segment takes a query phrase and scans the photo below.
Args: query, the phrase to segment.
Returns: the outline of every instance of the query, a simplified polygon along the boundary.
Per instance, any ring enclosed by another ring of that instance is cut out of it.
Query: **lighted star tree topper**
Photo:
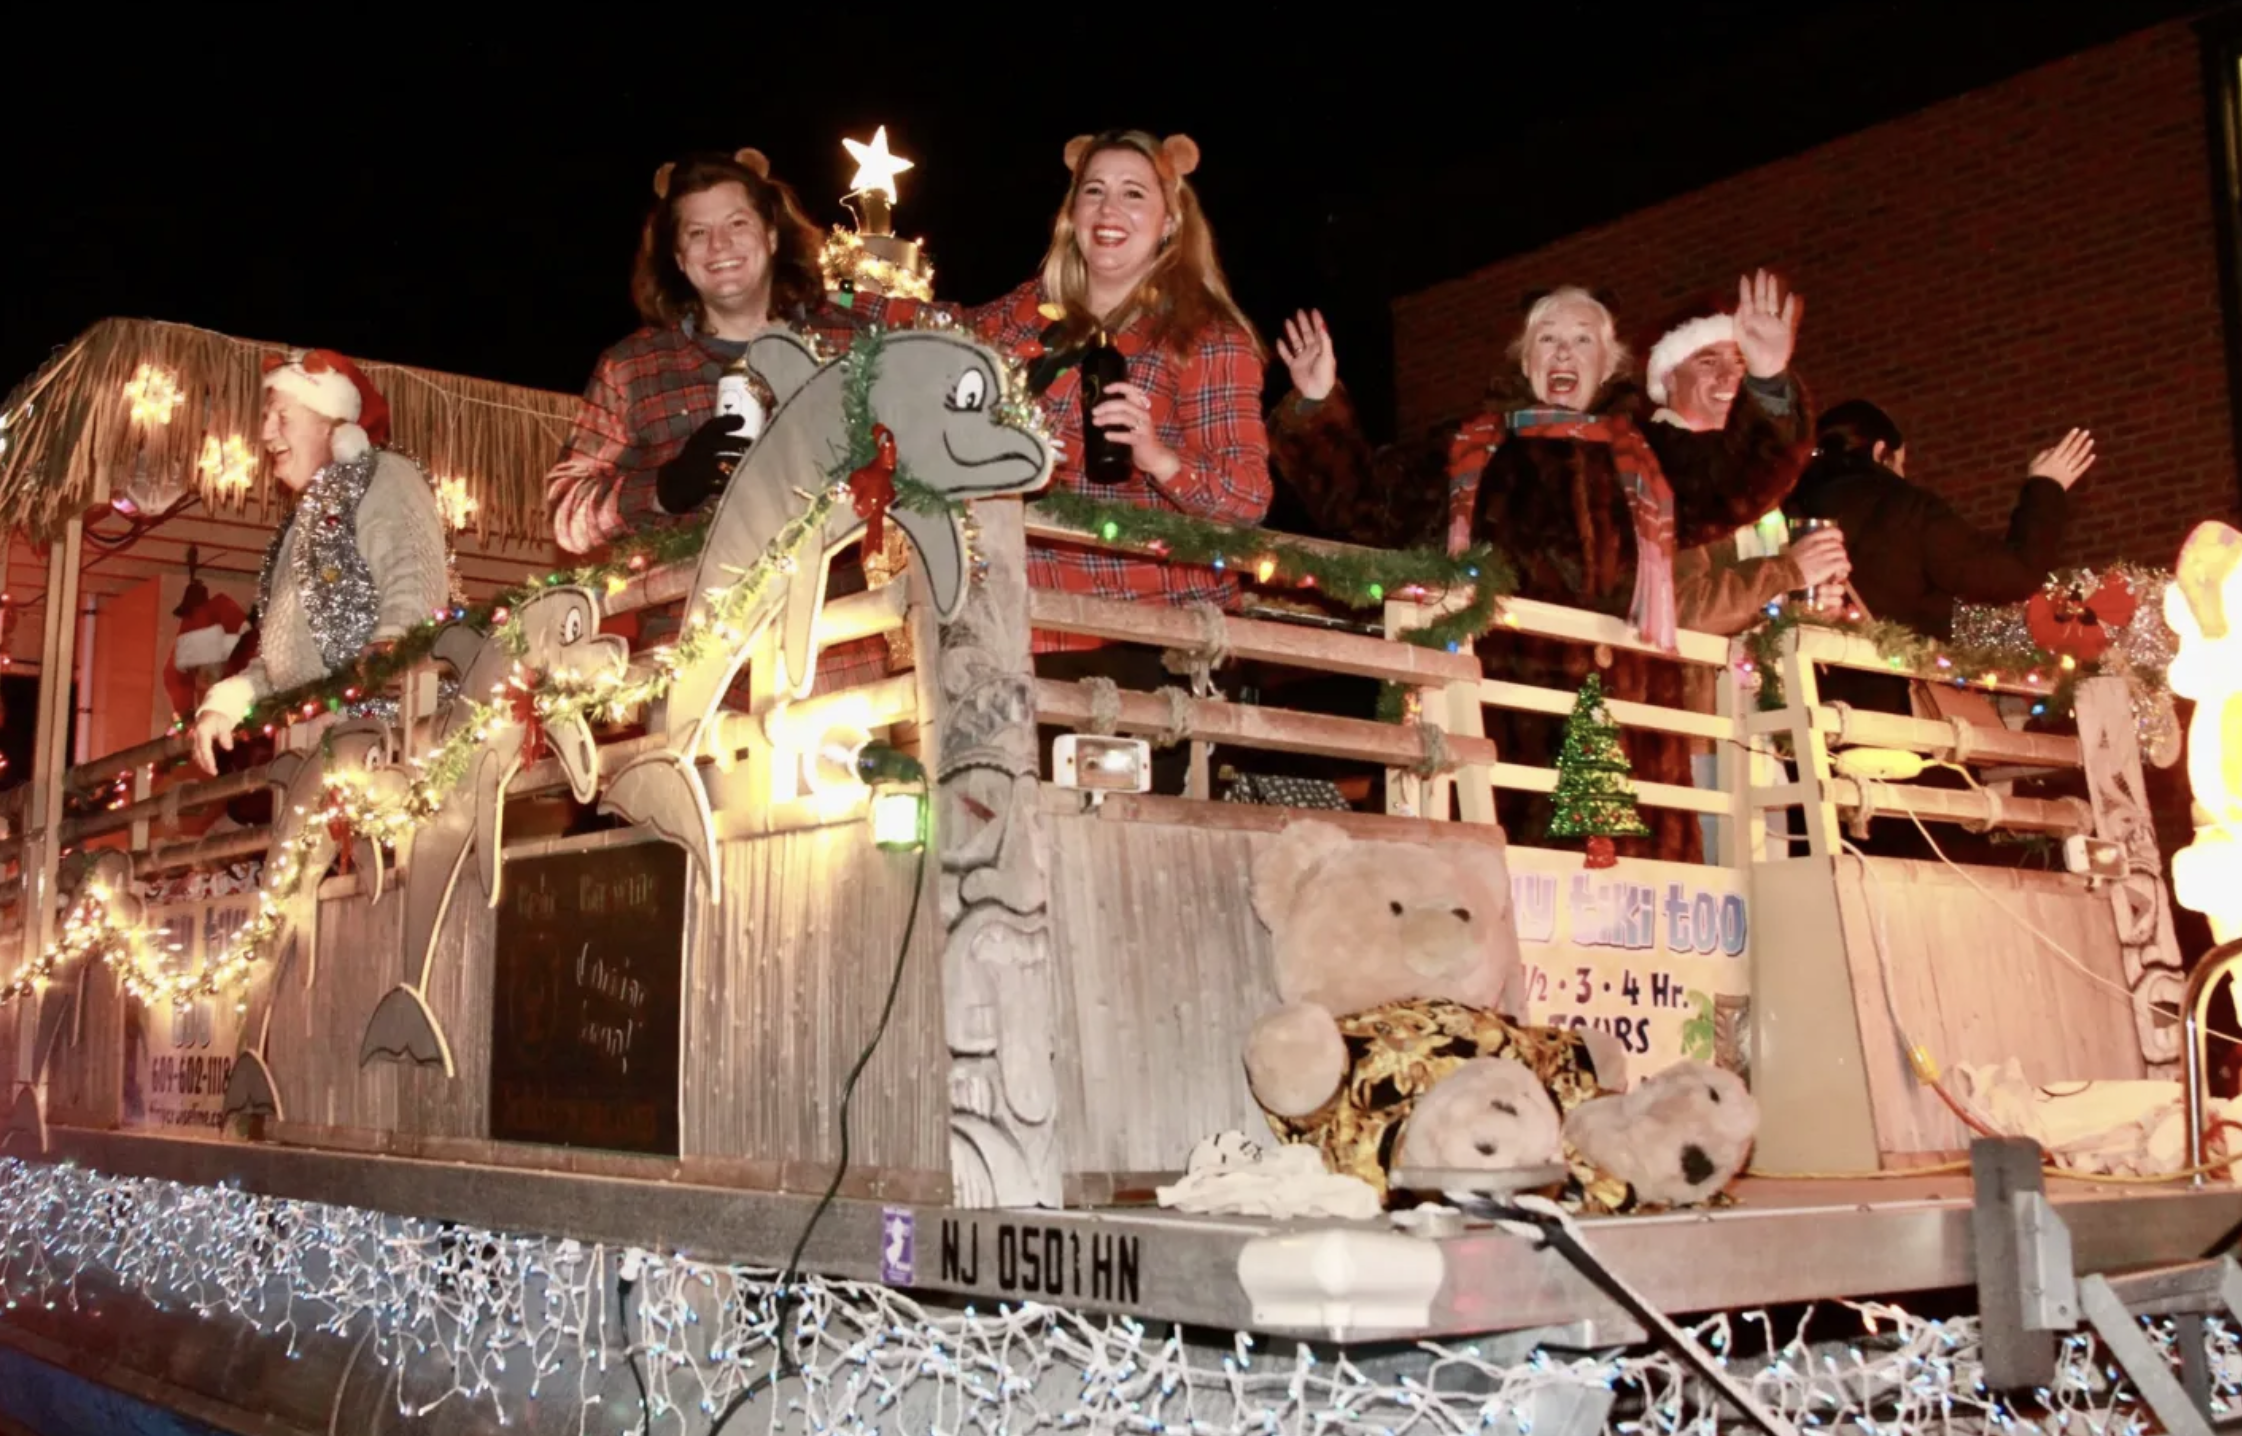
[[[1612,838],[1648,835],[1637,809],[1631,782],[1631,766],[1620,743],[1617,724],[1611,720],[1598,674],[1591,673],[1585,680],[1568,721],[1558,762],[1559,781],[1552,796],[1555,808],[1548,830],[1550,838],[1587,838],[1587,868],[1605,868],[1617,863]]]
[[[923,241],[899,239],[892,230],[892,211],[897,198],[896,178],[915,164],[891,152],[884,124],[868,143],[844,136],[843,146],[858,165],[844,200],[858,204],[861,220],[857,228],[834,227],[821,254],[821,268],[828,292],[840,303],[852,303],[857,292],[931,301],[933,270],[924,253]]]

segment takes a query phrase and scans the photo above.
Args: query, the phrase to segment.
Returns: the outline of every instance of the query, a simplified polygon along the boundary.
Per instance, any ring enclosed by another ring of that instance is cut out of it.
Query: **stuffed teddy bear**
[[[1332,1171],[1357,1176],[1383,1193],[1398,1165],[1489,1171],[1563,1161],[1571,1173],[1562,1199],[1583,1212],[1613,1212],[1713,1198],[1745,1164],[1759,1117],[1748,1091],[1732,1073],[1684,1063],[1628,1092],[1623,1050],[1606,1034],[1522,1025],[1503,1016],[1522,971],[1507,869],[1499,851],[1472,843],[1426,845],[1356,840],[1334,824],[1308,819],[1290,825],[1256,858],[1252,902],[1272,936],[1276,988],[1284,1005],[1255,1024],[1244,1054],[1249,1086],[1279,1138],[1318,1146]]]

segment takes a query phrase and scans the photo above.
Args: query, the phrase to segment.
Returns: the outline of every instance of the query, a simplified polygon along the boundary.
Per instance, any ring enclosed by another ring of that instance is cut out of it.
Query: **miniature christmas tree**
[[[1593,869],[1614,866],[1613,837],[1646,835],[1648,831],[1638,815],[1630,780],[1631,768],[1605,704],[1600,677],[1592,672],[1583,684],[1568,722],[1558,762],[1559,780],[1553,795],[1555,810],[1547,832],[1551,838],[1587,837],[1587,866]]]

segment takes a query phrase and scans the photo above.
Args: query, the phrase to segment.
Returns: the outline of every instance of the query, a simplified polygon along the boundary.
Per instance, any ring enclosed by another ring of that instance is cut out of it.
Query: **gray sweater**
[[[450,600],[444,523],[433,490],[416,464],[399,454],[382,449],[355,515],[353,539],[372,576],[376,606],[366,643],[399,638]],[[267,609],[260,617],[260,654],[239,674],[211,688],[202,711],[219,710],[236,722],[259,699],[323,678],[330,670],[296,578],[297,547],[308,540],[304,531],[314,506],[298,503],[273,563]]]

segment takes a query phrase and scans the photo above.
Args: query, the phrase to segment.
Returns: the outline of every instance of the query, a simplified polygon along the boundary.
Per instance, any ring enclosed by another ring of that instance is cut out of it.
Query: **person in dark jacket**
[[[1950,638],[1956,602],[2014,603],[2039,590],[2059,558],[2068,516],[2068,491],[2096,461],[2091,433],[2077,428],[2032,460],[2004,538],[1986,534],[1969,523],[1939,496],[1905,479],[1905,439],[1891,417],[1871,402],[1854,399],[1825,412],[1817,423],[1817,452],[1784,508],[1794,516],[1832,519],[1842,532],[1852,561],[1851,584],[1868,614],[1940,639]]]

